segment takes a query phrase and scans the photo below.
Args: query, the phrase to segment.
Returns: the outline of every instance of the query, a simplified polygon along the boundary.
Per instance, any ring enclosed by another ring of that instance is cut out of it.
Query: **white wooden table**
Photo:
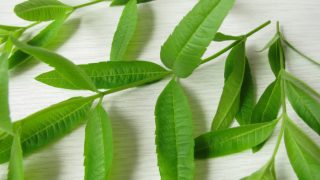
[[[256,53],[271,38],[275,31],[275,21],[279,20],[287,38],[304,52],[316,59],[320,60],[320,10],[320,0],[314,0],[302,1],[298,0],[239,0],[220,30],[227,33],[245,33],[267,20],[273,20],[273,24],[249,39],[248,46],[248,54],[256,80],[259,97],[265,88],[274,78],[268,65],[267,53]],[[118,93],[105,99],[104,104],[112,120],[114,131],[115,155],[111,179],[120,180],[141,180],[160,179],[156,158],[154,140],[155,126],[153,112],[156,99],[168,80],[164,80],[155,84],[140,88]],[[123,7],[111,8],[107,7],[108,3],[103,3],[77,11],[72,15],[60,35],[48,48],[69,58],[78,64],[108,60],[113,34]],[[161,63],[159,56],[161,45],[179,21],[195,4],[198,0],[155,0],[157,1],[139,6],[139,27],[128,54],[133,59],[146,60]],[[76,180],[83,179],[83,154],[84,128],[83,126],[61,140],[26,158],[25,163],[26,180]],[[10,101],[12,118],[17,120],[46,107],[76,95],[87,95],[87,92],[71,91],[49,87],[34,80],[35,76],[50,69],[47,65],[33,61],[11,73],[10,86]],[[182,81],[189,97],[194,117],[195,131],[193,135],[197,136],[208,130],[219,100],[223,84],[223,70],[225,54],[215,61],[200,68],[190,77]],[[249,151],[225,157],[203,161],[196,161],[196,180],[216,179],[218,180],[237,179],[248,175],[262,166],[271,157],[277,134],[277,130],[271,139],[259,153],[253,154]],[[287,62],[289,70],[307,82],[318,91],[320,91],[320,69],[302,58],[291,51],[287,51]],[[30,23],[18,19],[13,12],[13,7],[22,0],[1,0],[0,5],[0,24],[26,25]],[[282,143],[276,162],[277,175],[280,180],[291,180],[296,178],[288,160],[285,149]],[[320,143],[320,138],[307,127],[290,108],[290,115],[306,132]],[[226,44],[215,44],[208,49],[207,56],[213,53]],[[6,179],[7,164],[2,164],[0,168],[0,179]],[[65,0],[64,3],[77,4],[86,2],[85,0]]]

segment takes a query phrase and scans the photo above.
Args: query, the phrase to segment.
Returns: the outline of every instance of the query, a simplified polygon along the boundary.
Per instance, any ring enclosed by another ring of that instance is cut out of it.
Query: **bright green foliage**
[[[245,73],[241,91],[240,98],[240,107],[239,111],[236,116],[236,118],[239,124],[241,125],[250,124],[251,120],[252,113],[255,105],[255,91],[254,84],[248,59],[246,61]]]
[[[69,60],[60,55],[57,54],[49,51],[43,48],[28,45],[17,40],[12,38],[12,40],[16,46],[17,47],[21,50],[30,55],[31,55],[45,63],[55,68],[57,72],[75,86],[81,88],[93,91],[96,91],[96,88],[93,83],[84,71]]]
[[[313,98],[313,97],[297,87],[293,84],[287,81],[285,86],[286,88],[286,93],[291,104],[294,109],[297,113],[309,126],[311,128],[320,135],[320,104],[319,100]]]
[[[272,82],[266,89],[260,98],[254,109],[251,120],[251,123],[257,123],[268,122],[273,120],[276,119],[280,109],[281,105],[281,97],[280,80],[275,80],[277,81]]]
[[[274,161],[270,161],[260,169],[249,176],[242,179],[243,180],[275,180],[277,179],[276,176]]]
[[[56,0],[33,0],[31,1],[26,1],[22,3],[15,6],[14,11],[16,15],[23,19],[31,21],[47,21],[59,18],[60,17],[71,11],[72,11],[73,8]]]
[[[137,4],[137,0],[130,0],[126,5],[120,18],[118,26],[113,39],[110,57],[111,62],[112,61],[119,61],[124,60],[124,57],[130,42],[135,32],[137,24],[138,17]]]
[[[214,41],[219,42],[227,41],[236,40],[240,40],[244,38],[244,36],[237,36],[229,35],[219,32],[217,32],[214,38]]]
[[[88,116],[88,121],[86,127],[85,141],[84,152],[85,160],[84,164],[85,168],[85,180],[106,180],[108,176],[112,164],[113,152],[113,147],[112,128],[110,120],[106,112],[102,106],[100,102],[92,111]]]
[[[21,146],[20,137],[18,132],[16,135],[14,135],[11,151],[10,158],[9,167],[8,178],[6,179],[11,180],[24,180],[24,175],[23,158],[23,154]]]
[[[171,80],[159,97],[155,108],[156,126],[156,139],[158,163],[162,180],[192,180],[194,176],[194,142],[192,132],[193,127],[192,116],[188,101],[181,87],[175,80]]]
[[[59,31],[64,23],[68,16],[66,14],[65,16],[61,16],[61,17],[54,21],[45,28],[42,31],[29,41],[27,42],[29,45],[42,47],[47,45],[58,35]],[[31,56],[28,54],[20,50],[17,50],[10,56],[9,61],[9,69],[11,69],[24,62],[28,60]]]
[[[279,37],[279,33],[276,33],[270,41],[266,44],[262,50],[260,50],[260,52],[264,51],[268,49],[274,44],[275,44],[275,42],[279,40],[280,36]]]
[[[240,100],[240,95],[245,74],[246,59],[245,50],[245,42],[243,41],[233,48],[228,57],[226,63],[226,70],[229,71],[225,73],[226,80],[218,107],[218,109],[213,120],[211,129],[214,130],[225,129],[229,127],[239,110]]]
[[[195,139],[195,158],[202,158],[217,157],[231,154],[240,152],[247,149],[251,148],[263,142],[270,136],[274,129],[278,121],[274,119],[274,121],[266,123],[261,123],[248,125],[244,125],[239,127],[233,128],[214,131],[209,132],[200,136]]]
[[[85,71],[90,78],[98,89],[108,89],[115,88],[141,81],[145,81],[145,83],[150,83],[162,79],[170,73],[159,65],[150,62],[142,61],[130,61],[126,62],[122,61],[112,61],[108,62],[104,62],[88,64],[78,66]],[[51,86],[62,88],[71,89],[83,89],[78,87],[77,87],[70,83],[62,76],[56,71],[51,71],[40,75],[35,79]]]
[[[320,93],[316,91],[304,82],[291,74],[285,71],[281,71],[281,78],[291,83],[301,90],[308,94],[317,98],[320,99]]]
[[[8,98],[9,90],[9,86],[8,88],[9,80],[8,63],[8,59],[9,55],[11,52],[11,42],[7,42],[4,49],[0,55],[0,131],[4,131],[10,133],[12,133],[12,126],[10,118],[9,97]]]
[[[279,73],[281,69],[281,62],[283,59],[283,63],[285,60],[284,52],[282,45],[281,39],[279,37],[270,47],[268,55],[269,59],[269,63],[273,72],[276,75],[274,76],[278,76]],[[285,62],[283,65],[283,67],[285,67]]]
[[[131,0],[113,0],[111,4],[111,6],[123,5],[129,2]],[[137,3],[143,3],[152,1],[154,0],[137,0]]]
[[[320,149],[318,145],[317,145],[289,119],[287,119],[286,127],[284,135],[285,143],[289,159],[294,170],[300,180],[311,180],[320,179],[320,158],[319,153],[320,155]]]
[[[85,118],[90,109],[92,103],[94,99],[92,98],[85,98],[79,97],[77,98],[73,98],[49,107],[25,118],[18,122],[14,123],[14,127],[21,127],[21,141],[22,149],[24,154],[28,154],[64,136],[73,130],[85,121]],[[9,160],[10,154],[11,145],[13,140],[13,137],[9,135],[2,135],[0,138],[0,163],[3,163]]]
[[[173,70],[175,74],[179,77],[186,77],[190,75],[193,71],[201,62],[201,58],[209,44],[214,38],[222,22],[230,10],[233,6],[235,0],[201,0],[183,19],[176,28],[164,44],[161,49],[161,59],[165,66]]]

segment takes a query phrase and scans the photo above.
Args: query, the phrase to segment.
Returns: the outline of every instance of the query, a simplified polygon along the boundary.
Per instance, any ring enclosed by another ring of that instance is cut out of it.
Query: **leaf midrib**
[[[29,11],[41,10],[45,10],[49,8],[54,8],[67,9],[71,9],[71,7],[63,4],[59,5],[47,5],[38,7],[30,8],[24,10],[20,10],[19,14],[25,14],[31,12]]]

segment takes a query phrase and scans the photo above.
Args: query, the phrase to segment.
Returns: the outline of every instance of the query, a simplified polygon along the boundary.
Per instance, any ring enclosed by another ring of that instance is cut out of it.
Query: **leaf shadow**
[[[61,28],[58,35],[57,36],[50,44],[45,47],[47,49],[51,51],[55,51],[69,40],[78,29],[78,28],[80,25],[81,19],[79,18],[76,18],[66,21],[64,24]],[[28,71],[33,68],[37,65],[41,63],[40,61],[35,59],[36,58],[31,58],[29,59],[20,65],[19,65],[12,70],[11,73],[12,77],[21,75],[27,71]]]
[[[122,180],[124,179],[128,180],[133,179],[132,174],[134,173],[137,162],[138,154],[138,147],[137,142],[138,140],[136,136],[136,131],[130,123],[131,122],[129,118],[124,116],[122,111],[115,107],[111,105],[112,106],[108,109],[108,113],[112,123],[113,131],[114,154],[112,168],[108,179],[118,180]]]
[[[147,45],[150,41],[153,33],[154,31],[154,13],[150,4],[144,4],[139,6],[137,27],[133,37],[128,46],[128,48],[125,54],[125,59],[134,60],[136,60],[141,54],[144,50]]]
[[[46,153],[35,154],[32,156],[27,158],[27,160],[25,164],[25,180],[41,180],[45,179],[48,180],[55,180],[57,179],[57,175],[60,173],[61,163],[59,156],[56,149],[54,148],[47,147],[46,149]]]
[[[186,94],[188,98],[192,113],[193,118],[194,130],[193,134],[200,134],[206,132],[207,130],[205,119],[205,115],[204,111],[201,107],[201,104],[199,100],[195,98],[194,92],[192,92],[187,88],[183,87],[184,91]],[[208,179],[209,164],[208,160],[204,161],[205,160],[195,160],[195,177],[194,179],[204,180]]]

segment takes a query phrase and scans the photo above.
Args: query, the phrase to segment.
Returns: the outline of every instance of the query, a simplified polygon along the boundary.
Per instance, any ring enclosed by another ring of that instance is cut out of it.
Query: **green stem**
[[[209,57],[204,59],[201,63],[202,64],[206,63],[218,57],[228,51],[241,42],[245,39],[251,36],[262,29],[267,26],[271,23],[271,21],[267,21],[246,34],[244,37],[244,39],[239,40],[235,41],[231,44],[226,47],[215,54]]]
[[[287,116],[286,99],[285,88],[285,84],[284,80],[281,76],[282,73],[280,71],[280,76],[278,77],[280,81],[281,95],[282,111],[282,120],[280,132],[278,136],[278,138],[272,157],[272,159],[275,159],[277,153],[284,133],[286,122]],[[280,51],[280,59],[281,71],[285,71],[285,63],[283,53],[285,53],[281,50]],[[280,25],[278,21],[277,24],[277,32],[280,36],[281,34],[280,29]],[[281,48],[282,50],[282,47],[280,47]]]
[[[82,4],[78,5],[73,7],[74,9],[75,10],[85,7],[95,4],[105,1],[106,0],[97,0],[95,1],[94,1]]]

